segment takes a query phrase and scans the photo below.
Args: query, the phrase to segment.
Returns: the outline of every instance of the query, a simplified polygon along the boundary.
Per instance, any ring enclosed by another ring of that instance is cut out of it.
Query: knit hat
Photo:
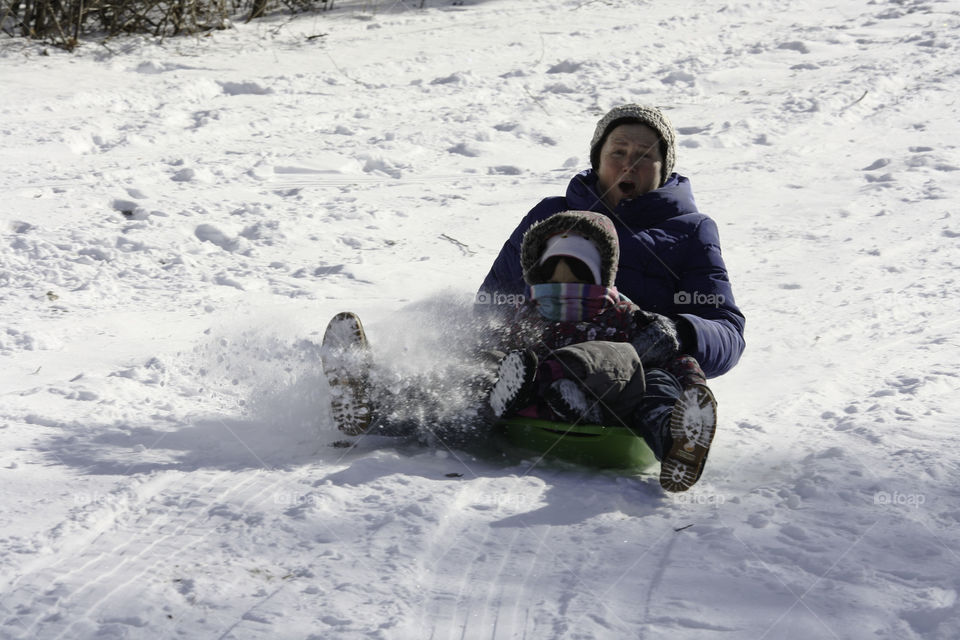
[[[619,260],[619,243],[617,233],[613,223],[608,217],[598,213],[586,211],[562,211],[530,226],[524,235],[521,246],[521,263],[525,281],[529,284],[536,284],[539,276],[539,269],[543,256],[548,250],[548,244],[552,247],[556,247],[560,240],[554,240],[554,244],[549,243],[554,237],[566,235],[571,238],[577,236],[584,238],[594,245],[599,255],[599,284],[606,287],[614,286]],[[567,241],[558,246],[570,247]],[[584,260],[580,255],[574,255],[579,259]]]
[[[607,137],[614,128],[622,124],[643,124],[654,130],[660,138],[660,151],[663,158],[660,187],[665,183],[673,171],[676,160],[676,131],[666,114],[656,107],[634,104],[626,104],[614,108],[598,121],[591,143],[590,150],[591,164],[594,170],[598,170],[600,151]]]
[[[583,236],[575,233],[568,232],[551,236],[547,241],[544,252],[537,264],[542,266],[550,257],[561,256],[577,259],[586,265],[593,277],[593,284],[600,284],[601,280],[600,272],[601,256],[595,244]]]

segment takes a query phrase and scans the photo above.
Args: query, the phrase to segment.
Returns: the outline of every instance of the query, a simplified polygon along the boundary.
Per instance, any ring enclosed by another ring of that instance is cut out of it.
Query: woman
[[[694,461],[685,460],[685,452],[674,447],[677,424],[671,433],[671,413],[675,418],[685,397],[684,389],[695,388],[699,391],[686,399],[691,402],[713,402],[704,379],[721,375],[736,365],[744,348],[744,317],[736,305],[721,252],[717,227],[713,220],[697,210],[688,179],[672,171],[676,161],[676,132],[666,116],[657,108],[633,104],[615,107],[598,122],[590,146],[591,168],[573,177],[564,196],[544,199],[525,216],[503,247],[480,288],[484,300],[504,299],[500,294],[525,294],[526,287],[521,259],[521,244],[528,227],[559,212],[570,210],[593,211],[611,217],[620,243],[619,265],[615,287],[644,310],[659,316],[658,331],[649,336],[649,345],[633,343],[642,362],[647,348],[660,350],[665,342],[676,346],[677,363],[664,379],[646,379],[646,400],[628,425],[644,436],[662,462],[661,483],[681,491],[694,483],[702,472],[708,447],[698,447]],[[671,469],[679,465],[683,481],[665,479],[669,460]]]

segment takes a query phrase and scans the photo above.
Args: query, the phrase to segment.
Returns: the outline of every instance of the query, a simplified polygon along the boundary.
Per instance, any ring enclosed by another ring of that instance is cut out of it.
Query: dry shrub
[[[263,15],[281,5],[293,11],[333,8],[334,0],[0,0],[0,29],[9,36],[20,36],[44,40],[72,51],[83,36],[97,35],[107,37],[130,33],[148,34],[158,36],[190,34],[229,27],[231,16],[242,16],[249,20]]]

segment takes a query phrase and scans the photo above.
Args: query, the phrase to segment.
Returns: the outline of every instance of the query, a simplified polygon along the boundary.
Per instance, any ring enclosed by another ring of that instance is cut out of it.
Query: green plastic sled
[[[529,452],[582,465],[606,469],[627,469],[639,472],[659,464],[652,451],[643,439],[625,427],[594,425],[575,425],[525,417],[515,417],[499,421],[497,426],[502,438],[512,446]]]

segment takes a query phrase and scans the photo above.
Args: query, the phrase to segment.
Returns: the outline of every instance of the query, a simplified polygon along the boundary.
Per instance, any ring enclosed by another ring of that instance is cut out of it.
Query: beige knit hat
[[[613,221],[605,215],[589,211],[564,211],[557,213],[531,225],[524,234],[521,245],[521,265],[527,284],[538,284],[539,268],[551,238],[556,235],[571,234],[580,236],[591,242],[598,251],[600,260],[599,269],[599,284],[605,287],[613,286],[616,279],[620,253],[618,235]]]
[[[659,109],[655,107],[636,104],[625,104],[612,109],[598,121],[591,143],[590,150],[591,165],[596,171],[598,167],[600,151],[609,133],[617,126],[623,124],[638,123],[651,127],[658,135],[661,142],[660,149],[663,160],[660,187],[665,183],[673,171],[676,161],[676,132],[668,117]]]

